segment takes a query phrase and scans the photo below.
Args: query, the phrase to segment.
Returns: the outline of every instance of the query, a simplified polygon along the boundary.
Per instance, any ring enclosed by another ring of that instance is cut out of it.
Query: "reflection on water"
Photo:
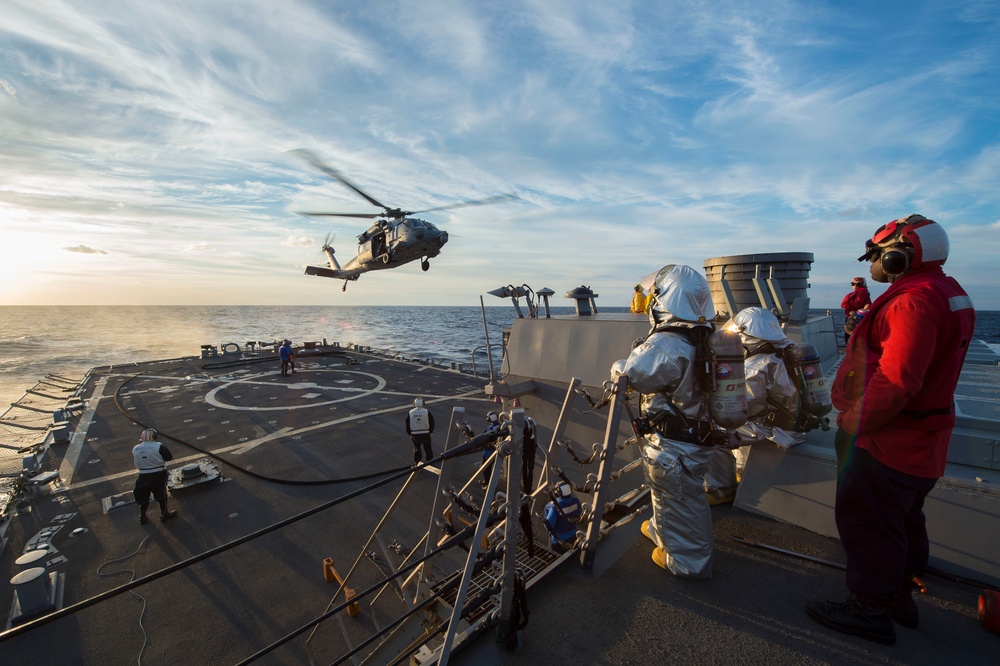
[[[471,363],[474,348],[486,344],[480,307],[252,306],[0,306],[0,404],[0,413],[47,373],[80,377],[93,367],[196,355],[204,344],[221,346],[232,341],[242,347],[249,341],[270,342],[287,338],[299,345],[307,340],[362,344],[447,361]],[[499,343],[503,326],[508,325],[515,314],[510,306],[493,306],[485,309],[491,341]],[[554,313],[571,314],[572,308],[555,308]]]

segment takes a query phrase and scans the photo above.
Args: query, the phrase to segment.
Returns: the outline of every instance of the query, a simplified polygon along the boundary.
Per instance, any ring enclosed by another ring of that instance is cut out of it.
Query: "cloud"
[[[191,244],[185,247],[185,252],[215,252],[217,249],[215,245],[207,241],[202,241],[202,242]]]
[[[281,242],[281,246],[292,247],[311,247],[316,244],[313,238],[306,236],[290,236]]]
[[[994,11],[917,3],[895,12],[876,7],[858,13],[828,2],[612,3],[532,0],[495,4],[450,0],[383,4],[377,19],[359,2],[245,0],[240,3],[77,3],[7,0],[0,28],[0,218],[12,246],[39,248],[39,297],[20,288],[10,297],[38,303],[65,293],[51,278],[64,238],[114,255],[116,262],[89,262],[122,272],[155,260],[178,286],[169,298],[203,297],[193,286],[209,275],[239,274],[233,299],[252,302],[273,286],[302,290],[303,301],[330,302],[327,281],[303,278],[296,266],[329,235],[348,245],[369,221],[299,217],[297,211],[373,212],[362,199],[286,153],[306,146],[383,204],[415,211],[517,190],[525,201],[421,214],[453,235],[427,276],[406,268],[369,275],[337,297],[342,302],[391,303],[397,281],[426,280],[418,300],[443,304],[475,304],[479,282],[496,279],[495,252],[503,252],[503,281],[564,288],[591,282],[607,299],[627,304],[636,277],[670,261],[696,265],[711,256],[787,250],[817,252],[817,276],[831,275],[837,292],[872,228],[902,214],[918,210],[973,238],[986,238],[1000,214],[994,190],[1000,171],[1000,93],[986,84],[1000,55]],[[960,244],[954,235],[954,271],[960,281],[1000,284],[1000,271],[986,242]]]
[[[82,245],[63,247],[64,250],[75,253],[86,254],[93,254],[108,255],[106,251],[80,244]]]

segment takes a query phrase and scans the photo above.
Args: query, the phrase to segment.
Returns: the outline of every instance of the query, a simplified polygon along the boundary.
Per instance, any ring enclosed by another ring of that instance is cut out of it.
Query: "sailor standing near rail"
[[[835,507],[836,524],[847,557],[846,584],[849,593],[846,602],[811,601],[805,611],[815,621],[831,629],[883,644],[895,644],[894,622],[911,629],[919,625],[918,608],[912,597],[912,578],[924,574],[930,552],[923,508],[925,499],[945,470],[948,447],[956,420],[954,394],[977,319],[973,303],[959,283],[941,270],[949,255],[950,241],[941,225],[915,213],[877,228],[859,261],[869,261],[872,279],[890,285],[860,322],[847,321],[852,333],[832,388],[833,405],[839,410],[835,442],[839,471]]]
[[[735,431],[741,447],[734,449],[737,478],[741,478],[750,447],[755,442],[768,441],[785,450],[804,441],[804,434],[797,426],[801,419],[799,390],[785,361],[785,351],[794,344],[786,335],[777,318],[772,312],[760,307],[748,307],[734,317],[733,324],[740,334],[745,350],[745,366],[748,408],[748,422]],[[820,409],[829,411],[828,392]]]
[[[628,358],[615,362],[611,369],[612,381],[627,375],[629,387],[642,394],[643,421],[649,425],[640,444],[646,477],[652,496],[653,518],[642,525],[642,532],[658,546],[652,551],[652,560],[660,567],[680,577],[696,579],[712,578],[714,541],[711,515],[703,484],[718,433],[725,435],[712,421],[710,401],[699,374],[701,352],[713,330],[711,322],[716,314],[705,277],[689,266],[667,265],[660,270],[650,291],[651,299],[648,315],[652,328],[645,340],[633,349]],[[744,393],[740,423],[745,421],[746,402]]]
[[[147,429],[142,432],[139,443],[133,448],[134,464],[139,473],[133,489],[135,500],[140,509],[139,525],[145,525],[148,521],[146,514],[151,494],[160,508],[160,521],[165,522],[176,516],[178,512],[167,509],[167,477],[166,462],[173,459],[171,452],[157,440],[157,430]]]
[[[413,402],[414,406],[408,413],[406,420],[406,430],[413,444],[414,465],[421,463],[421,448],[428,463],[432,458],[432,440],[431,435],[434,429],[434,419],[432,414],[424,405],[423,399],[418,397]]]

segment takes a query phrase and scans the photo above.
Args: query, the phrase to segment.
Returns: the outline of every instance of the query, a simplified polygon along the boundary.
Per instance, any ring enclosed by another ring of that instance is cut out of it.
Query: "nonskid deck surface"
[[[464,407],[473,426],[494,405],[483,398],[482,383],[470,376],[410,363],[343,352],[299,360],[298,373],[281,378],[273,362],[226,363],[190,359],[95,370],[87,384],[89,409],[77,417],[73,442],[50,450],[47,466],[64,465],[65,490],[32,498],[11,519],[0,565],[11,577],[18,569],[13,560],[41,533],[50,535],[49,569],[62,575],[58,586],[68,606],[237,539],[369,485],[376,479],[345,480],[410,465],[412,449],[402,422],[415,394],[424,397],[436,417],[435,452],[441,451],[452,406]],[[724,507],[715,507],[717,568],[711,582],[683,581],[657,568],[650,559],[651,544],[637,533],[642,515],[617,533],[617,545],[602,544],[597,577],[569,564],[529,594],[530,621],[515,652],[505,652],[489,632],[455,657],[455,663],[808,663],[993,663],[1000,639],[979,626],[974,608],[979,589],[928,576],[929,594],[919,599],[921,629],[897,628],[898,644],[888,648],[826,630],[805,617],[804,602],[816,598],[843,599],[843,571],[734,542],[734,535],[828,560],[844,561],[838,542]],[[323,613],[336,587],[323,579],[322,560],[329,557],[345,575],[403,483],[400,479],[114,598],[0,643],[2,663],[63,664],[124,664],[145,663],[237,663]],[[130,450],[144,426],[158,427],[176,458],[171,468],[201,460],[216,460],[224,479],[177,492],[170,502],[180,515],[170,523],[139,526],[134,503],[104,512],[106,499],[129,494],[134,478]],[[370,549],[375,559],[363,554],[351,584],[357,590],[376,583],[411,550],[426,528],[436,475],[421,471]],[[393,586],[353,619],[341,614],[323,624],[306,650],[304,633],[260,660],[271,664],[328,663],[406,609]],[[460,460],[461,476],[475,475],[479,455]],[[13,595],[8,587],[0,600],[8,609]]]
[[[0,563],[9,580],[20,570],[14,561],[30,545],[51,548],[46,558],[64,608],[202,553],[375,483],[388,471],[409,469],[413,450],[403,422],[415,396],[422,396],[435,417],[434,453],[441,453],[453,407],[463,407],[476,429],[492,405],[476,377],[425,365],[341,351],[297,359],[296,374],[281,376],[275,361],[226,362],[191,359],[94,369],[87,384],[87,409],[78,418],[71,443],[50,449],[44,465],[60,469],[64,487],[32,498],[11,517]],[[337,587],[324,580],[323,559],[332,558],[339,574],[345,575],[408,477],[402,478],[140,587],[0,643],[4,663],[134,663],[142,650],[142,663],[236,663],[323,613]],[[131,450],[144,426],[155,428],[174,456],[170,469],[203,461],[215,462],[223,479],[175,491],[168,502],[180,515],[161,525],[155,503],[150,506],[150,523],[141,527],[130,491],[135,478]],[[350,586],[357,590],[377,582],[413,548],[426,529],[437,476],[429,469],[416,473],[402,500],[358,565]],[[311,644],[325,663],[343,652],[343,647],[405,610],[396,590],[389,587],[375,605],[351,620],[341,616],[324,624]],[[306,634],[275,652],[267,663],[304,663]],[[476,473],[480,455],[459,459],[457,475],[467,479]],[[5,585],[0,603],[7,613],[14,601],[13,588]]]

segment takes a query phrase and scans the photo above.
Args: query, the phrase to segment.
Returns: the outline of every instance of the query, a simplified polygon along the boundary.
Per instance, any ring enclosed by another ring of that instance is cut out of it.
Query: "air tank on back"
[[[730,430],[742,426],[748,418],[744,361],[744,351],[739,333],[719,328],[708,337],[709,350],[712,354],[712,368],[713,384],[710,403],[713,421],[717,425]]]
[[[800,403],[803,409],[808,415],[818,417],[824,416],[832,410],[832,402],[829,387],[826,385],[819,355],[815,347],[808,343],[795,343],[790,349],[791,364],[789,369],[794,376],[801,395]]]

